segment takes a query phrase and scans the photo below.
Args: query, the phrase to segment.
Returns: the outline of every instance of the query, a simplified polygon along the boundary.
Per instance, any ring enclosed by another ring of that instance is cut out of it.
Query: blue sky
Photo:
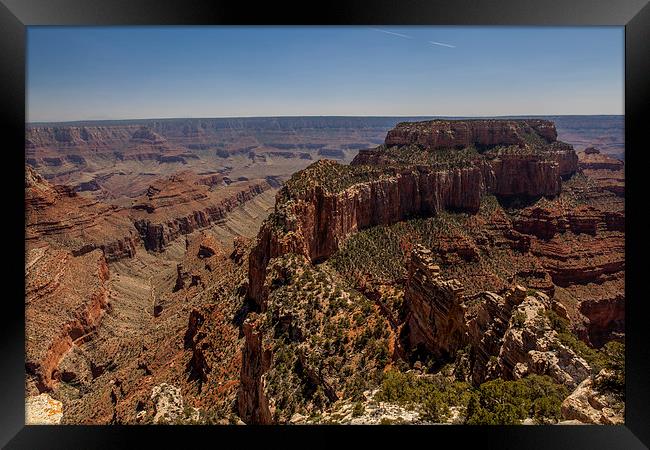
[[[304,115],[433,115],[456,116],[594,114],[624,114],[624,32],[622,27],[557,28],[553,27],[367,27],[29,27],[27,42],[27,109],[29,122],[42,121],[182,117],[226,117]]]

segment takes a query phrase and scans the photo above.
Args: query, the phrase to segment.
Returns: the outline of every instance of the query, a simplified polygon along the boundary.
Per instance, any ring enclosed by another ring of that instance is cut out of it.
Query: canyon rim
[[[281,130],[270,145],[259,137],[274,119],[259,122],[256,129],[234,132],[238,141],[229,148],[214,144],[220,121],[185,120],[104,126],[31,127],[27,132],[26,199],[27,420],[93,424],[206,423],[284,424],[491,423],[622,423],[624,411],[624,163],[592,146],[579,151],[559,139],[555,122],[545,119],[440,119],[396,123],[355,135],[365,118],[329,132],[327,118]],[[494,395],[502,396],[505,406],[491,403]]]

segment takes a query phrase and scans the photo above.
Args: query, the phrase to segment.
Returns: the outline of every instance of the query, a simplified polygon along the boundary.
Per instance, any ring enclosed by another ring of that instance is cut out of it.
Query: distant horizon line
[[[29,126],[52,124],[65,124],[113,122],[157,121],[180,120],[201,120],[228,119],[232,120],[245,119],[270,119],[293,118],[398,118],[437,118],[448,119],[487,118],[506,118],[519,117],[523,118],[532,117],[593,117],[614,116],[612,117],[626,116],[623,114],[602,113],[604,114],[524,114],[502,115],[456,115],[452,116],[436,115],[326,115],[288,115],[268,116],[264,115],[242,116],[224,116],[202,117],[152,117],[130,118],[102,119],[82,119],[58,121],[49,120],[27,121],[24,123]]]

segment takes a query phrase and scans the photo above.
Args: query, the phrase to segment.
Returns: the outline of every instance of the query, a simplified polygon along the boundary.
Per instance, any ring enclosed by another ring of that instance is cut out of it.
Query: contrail
[[[428,42],[434,45],[442,46],[452,48],[456,48],[456,46],[439,42],[434,41],[430,41]]]
[[[413,37],[408,35],[403,34],[382,29],[375,28],[371,28],[372,30],[387,34],[388,34],[408,39],[413,39]],[[428,41],[430,44],[440,46],[451,48],[456,48],[456,46],[454,45],[439,42],[433,41]]]
[[[374,28],[372,28],[372,30],[384,33],[393,35],[398,36],[403,38],[412,39],[412,37],[410,36],[386,30]]]

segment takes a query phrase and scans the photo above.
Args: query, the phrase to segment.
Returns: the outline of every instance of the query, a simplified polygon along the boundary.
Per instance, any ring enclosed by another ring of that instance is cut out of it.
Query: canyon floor
[[[29,125],[26,134],[26,419],[28,423],[99,424],[323,424],[460,423],[479,424],[622,423],[624,414],[625,248],[624,170],[621,117],[566,116],[524,119],[319,118],[192,119]]]

